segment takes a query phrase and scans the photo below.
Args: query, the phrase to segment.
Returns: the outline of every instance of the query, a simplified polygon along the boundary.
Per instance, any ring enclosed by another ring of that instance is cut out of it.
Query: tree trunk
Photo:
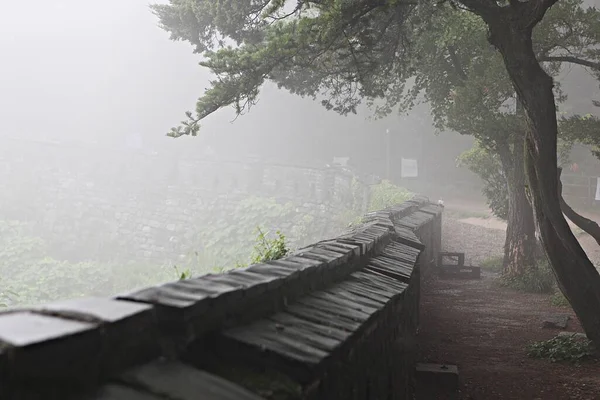
[[[565,216],[581,229],[587,233],[594,238],[600,246],[600,226],[594,221],[584,217],[579,214],[568,205],[564,199],[562,195],[562,184],[560,178],[561,178],[562,168],[558,168],[558,187],[559,199],[561,206],[561,208]]]
[[[557,146],[557,122],[552,79],[541,67],[534,53],[532,45],[532,35],[533,23],[520,21],[520,16],[515,12],[500,18],[489,17],[487,22],[490,29],[490,42],[501,52],[508,73],[526,113],[529,130],[527,137],[527,170],[532,200],[542,241],[562,292],[569,301],[578,317],[587,335],[600,348],[600,275],[588,258],[568,226],[561,209],[558,193]]]
[[[524,135],[518,135],[514,141],[514,146],[512,152],[507,144],[498,146],[498,153],[506,175],[508,191],[508,209],[507,228],[504,252],[503,275],[512,277],[523,275],[528,269],[536,267],[536,252],[537,240],[535,234],[535,226],[533,210],[526,192],[526,178],[524,160]]]

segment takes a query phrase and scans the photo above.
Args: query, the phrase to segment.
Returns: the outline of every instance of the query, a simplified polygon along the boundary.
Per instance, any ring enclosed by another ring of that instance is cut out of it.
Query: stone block
[[[458,399],[459,374],[457,365],[436,364],[418,363],[415,370],[416,386],[416,394],[418,399],[423,400],[454,399]]]
[[[165,397],[152,394],[142,389],[129,387],[121,384],[109,384],[101,387],[99,389],[88,395],[84,396],[82,400],[165,400]]]
[[[179,362],[157,361],[131,370],[120,376],[118,380],[122,382],[139,388],[143,388],[149,392],[162,394],[164,399],[191,400],[262,400],[260,397],[235,384],[218,377]]]
[[[4,394],[19,386],[29,385],[33,382],[41,382],[58,381],[63,383],[80,379],[95,379],[101,370],[98,361],[101,355],[103,341],[97,322],[69,319],[56,316],[42,315],[26,311],[12,311],[0,314],[0,383],[0,388]]]

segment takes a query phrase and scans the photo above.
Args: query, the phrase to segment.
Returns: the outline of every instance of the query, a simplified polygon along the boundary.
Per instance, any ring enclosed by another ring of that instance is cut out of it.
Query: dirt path
[[[560,330],[542,329],[542,322],[546,315],[569,314],[572,318],[566,331],[582,331],[571,309],[551,306],[549,296],[521,293],[498,286],[494,274],[485,273],[482,279],[469,281],[429,279],[424,283],[422,299],[421,324],[419,339],[423,362],[458,364],[460,379],[460,399],[481,400],[507,399],[524,400],[562,400],[575,399],[600,400],[600,363],[596,361],[585,362],[581,367],[570,364],[557,363],[529,358],[525,349],[529,343],[553,338]],[[443,229],[444,244],[445,250],[466,251],[467,259],[476,264],[491,256],[501,255],[504,236],[504,231],[466,223],[446,218]]]
[[[460,399],[479,400],[507,399],[530,400],[538,399],[549,400],[585,399],[594,400],[600,399],[600,364],[594,361],[586,362],[581,367],[529,358],[524,348],[531,342],[550,339],[557,334],[559,330],[542,329],[542,321],[547,314],[569,314],[573,317],[566,330],[581,332],[579,325],[570,309],[552,307],[547,296],[520,293],[497,287],[491,276],[487,275],[479,281],[434,280],[425,285],[422,300],[422,319],[420,335],[423,362],[458,364],[460,381]]]

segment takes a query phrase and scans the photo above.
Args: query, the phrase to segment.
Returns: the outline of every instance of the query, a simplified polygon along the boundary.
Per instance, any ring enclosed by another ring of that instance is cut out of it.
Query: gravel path
[[[465,218],[456,217],[451,213],[443,215],[443,247],[445,251],[465,252],[466,264],[479,265],[481,262],[491,258],[502,257],[505,238],[505,232],[506,226],[505,222],[492,218],[471,217]],[[592,262],[600,269],[600,247],[592,237],[575,227],[574,231],[578,240]]]
[[[442,229],[442,244],[444,251],[448,251],[465,252],[465,265],[480,265],[481,262],[494,257],[502,257],[505,238],[505,231],[497,229],[489,229],[482,226],[462,222],[452,217],[444,215]]]

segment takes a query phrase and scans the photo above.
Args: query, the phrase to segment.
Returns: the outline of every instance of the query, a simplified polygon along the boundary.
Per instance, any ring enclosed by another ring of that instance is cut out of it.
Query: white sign
[[[599,201],[600,199],[600,177],[598,177],[597,180],[597,185],[596,189],[595,200]]]
[[[408,178],[417,177],[418,175],[418,165],[417,160],[411,159],[406,159],[402,158],[401,161],[401,177],[404,178]]]

